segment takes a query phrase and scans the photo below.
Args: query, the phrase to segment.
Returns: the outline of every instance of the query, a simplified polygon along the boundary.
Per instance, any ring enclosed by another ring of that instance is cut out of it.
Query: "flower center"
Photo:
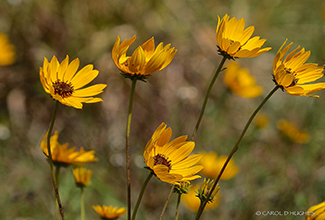
[[[155,162],[154,161],[154,165],[158,165],[160,164],[164,165],[168,167],[168,173],[171,169],[171,160],[168,160],[168,156],[167,158],[166,156],[161,154],[157,154],[154,158]]]
[[[66,98],[72,96],[74,89],[71,82],[70,83],[64,82],[62,82],[59,78],[57,81],[52,83],[52,84],[54,88],[54,94],[57,95],[57,94],[61,96],[62,98]]]

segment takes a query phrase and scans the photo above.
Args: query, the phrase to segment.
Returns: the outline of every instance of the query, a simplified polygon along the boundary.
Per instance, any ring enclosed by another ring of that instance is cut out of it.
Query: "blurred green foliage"
[[[151,76],[146,83],[139,82],[136,90],[131,133],[132,202],[135,202],[141,186],[148,173],[143,167],[142,153],[146,143],[155,129],[163,121],[174,130],[174,137],[186,134],[190,135],[194,128],[208,83],[221,57],[217,55],[215,33],[217,14],[221,17],[226,13],[233,17],[246,19],[246,26],[255,25],[254,35],[267,39],[266,44],[274,49],[257,58],[236,60],[249,70],[266,93],[273,88],[272,75],[272,64],[275,54],[286,38],[312,52],[309,62],[323,64],[325,57],[324,41],[325,31],[324,1],[242,0],[217,1],[173,0],[157,1],[135,0],[81,0],[77,1],[57,0],[0,0],[0,32],[7,34],[16,48],[17,62],[13,65],[0,68],[0,219],[8,220],[17,219],[34,220],[55,219],[56,213],[49,167],[39,147],[40,140],[48,128],[54,102],[42,89],[38,73],[44,57],[50,59],[55,54],[61,62],[67,54],[72,59],[79,57],[82,66],[91,63],[101,72],[94,83],[108,83],[102,96],[104,103],[86,104],[82,111],[60,105],[54,129],[60,131],[59,142],[96,151],[99,162],[89,164],[88,168],[93,170],[92,184],[85,190],[87,219],[99,219],[91,205],[103,204],[117,206],[126,206],[126,184],[124,162],[124,140],[128,99],[131,82],[123,78],[111,60],[111,49],[118,35],[124,40],[136,35],[137,39],[131,47],[131,51],[154,35],[156,42],[171,43],[178,51],[175,58],[168,68]],[[240,168],[240,173],[232,179],[220,183],[221,203],[219,207],[204,214],[202,219],[279,219],[273,216],[256,216],[255,211],[303,211],[325,199],[325,141],[324,91],[319,92],[320,98],[296,97],[278,91],[261,111],[270,117],[270,123],[265,129],[250,128],[234,158],[235,162]],[[230,93],[222,83],[222,72],[213,90],[199,131],[196,138],[196,152],[213,150],[220,154],[228,154],[247,120],[262,98],[245,99]],[[138,219],[158,219],[169,190],[169,185],[154,178],[149,184],[139,211]],[[59,187],[67,219],[79,219],[79,189],[75,187],[71,169],[62,169]],[[311,136],[310,141],[305,144],[292,143],[283,138],[276,128],[276,121],[281,118],[294,122]],[[173,219],[176,196],[172,197],[164,219]],[[180,219],[193,219],[195,215],[181,206]],[[305,219],[300,216],[287,215],[280,219]]]

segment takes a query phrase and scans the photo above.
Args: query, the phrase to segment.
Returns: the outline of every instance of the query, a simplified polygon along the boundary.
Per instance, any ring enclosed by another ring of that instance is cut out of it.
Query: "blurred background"
[[[160,42],[169,43],[178,50],[172,63],[164,70],[153,74],[146,82],[137,82],[131,131],[132,202],[135,203],[142,184],[149,172],[144,167],[142,154],[145,146],[155,129],[163,122],[173,129],[173,137],[192,134],[208,84],[221,58],[217,52],[215,32],[218,14],[221,18],[227,13],[230,17],[245,18],[247,26],[255,26],[254,35],[267,39],[264,47],[271,46],[272,50],[256,58],[235,60],[241,67],[247,68],[258,84],[263,87],[263,94],[255,98],[245,98],[231,92],[223,83],[223,72],[219,77],[212,91],[202,123],[196,138],[195,153],[215,151],[218,155],[228,155],[250,115],[274,85],[272,81],[272,64],[275,54],[287,37],[289,42],[294,42],[293,49],[299,45],[313,52],[308,62],[323,64],[325,60],[324,38],[325,34],[325,2],[320,0],[305,1],[301,0],[236,0],[220,1],[171,0],[159,1],[137,0],[81,0],[77,1],[57,0],[0,0],[0,32],[6,35],[15,48],[16,58],[13,64],[0,66],[0,220],[34,220],[55,219],[56,213],[49,166],[40,148],[40,141],[48,128],[55,102],[43,89],[39,80],[39,69],[43,64],[44,57],[51,59],[54,54],[61,61],[69,54],[70,60],[80,57],[81,67],[92,63],[100,73],[93,83],[105,83],[109,85],[100,96],[104,103],[86,104],[82,110],[60,105],[54,129],[60,131],[59,142],[95,151],[100,161],[86,165],[93,171],[92,184],[85,190],[87,219],[100,219],[91,206],[101,204],[126,207],[126,186],[124,152],[127,109],[131,82],[121,76],[111,57],[111,50],[118,34],[122,40],[137,36],[129,51],[130,56],[135,48],[154,36],[156,45]],[[309,207],[325,200],[325,116],[325,91],[318,92],[319,98],[299,97],[291,96],[279,90],[269,101],[261,111],[266,123],[253,123],[234,157],[234,161],[240,171],[232,179],[220,181],[220,204],[204,214],[202,219],[304,219],[304,216],[256,216],[255,211],[306,211]],[[149,184],[138,214],[138,219],[158,219],[170,188],[168,184],[153,178]],[[59,188],[67,219],[79,219],[80,207],[79,203],[80,191],[75,187],[71,168],[61,169]],[[281,130],[278,121],[282,119],[293,123],[297,130],[306,133],[308,137],[302,144]],[[173,195],[163,219],[174,219],[176,195]],[[181,204],[179,219],[194,219],[196,214]],[[125,214],[119,219],[127,219]]]

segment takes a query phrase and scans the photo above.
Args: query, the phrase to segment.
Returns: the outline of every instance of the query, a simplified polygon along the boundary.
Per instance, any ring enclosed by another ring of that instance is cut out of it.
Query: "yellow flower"
[[[284,135],[288,138],[290,139],[290,141],[297,143],[305,143],[309,141],[309,134],[305,132],[302,132],[297,129],[296,125],[287,121],[283,119],[279,120],[278,119],[277,126],[278,128],[282,133]]]
[[[103,206],[98,205],[96,206],[92,206],[95,211],[99,214],[102,219],[116,219],[122,215],[123,215],[127,212],[125,208],[123,207],[118,209],[118,207],[107,206],[103,205]]]
[[[87,187],[85,186],[89,185],[92,174],[92,171],[81,167],[79,168],[77,168],[73,169],[73,173],[75,180],[77,186],[82,188],[83,187]]]
[[[225,74],[224,78],[224,82],[227,87],[232,91],[241,96],[245,98],[253,98],[261,95],[263,90],[261,86],[256,85],[254,77],[250,75],[247,69],[240,68],[238,64],[234,62],[228,64]]]
[[[215,152],[211,152],[207,153],[203,152],[202,154],[201,152],[202,158],[199,163],[205,167],[201,170],[201,174],[209,178],[215,178],[217,177],[227,158],[227,156],[222,155],[218,157],[216,153]],[[231,159],[228,164],[221,178],[225,180],[229,179],[233,177],[238,173],[239,169],[234,163],[232,159]]]
[[[254,26],[251,26],[245,29],[245,21],[243,18],[237,21],[238,20],[234,17],[229,20],[229,16],[226,14],[221,21],[218,15],[218,23],[216,31],[218,47],[221,55],[225,56],[229,59],[251,57],[255,57],[260,55],[270,50],[271,47],[261,49],[266,39],[262,39],[258,36],[254,37],[250,39],[250,38],[254,31]]]
[[[323,76],[323,67],[320,67],[316,64],[310,63],[305,63],[309,57],[311,53],[310,51],[305,51],[304,47],[298,52],[296,52],[300,49],[300,45],[293,51],[284,59],[285,54],[286,54],[293,43],[291,43],[281,51],[287,40],[287,38],[284,43],[280,48],[274,60],[273,65],[273,70],[274,74],[273,77],[274,82],[291,95],[302,96],[307,96],[320,97],[316,95],[311,95],[308,93],[314,93],[325,88],[325,83],[311,83]]]
[[[139,79],[143,80],[152,73],[159,71],[165,68],[173,59],[177,50],[173,48],[170,48],[170,43],[164,47],[162,41],[155,49],[154,39],[153,37],[140,46],[133,52],[132,56],[127,56],[126,54],[129,47],[135,40],[137,36],[135,36],[128,40],[124,40],[120,45],[120,37],[118,36],[115,42],[112,52],[112,58],[116,66],[123,72],[125,77],[133,79]]]
[[[89,162],[93,162],[98,160],[99,159],[94,156],[95,151],[94,150],[90,151],[86,151],[81,147],[79,152],[75,150],[75,147],[68,149],[68,143],[66,143],[62,145],[57,141],[58,137],[58,133],[56,130],[55,133],[50,139],[50,144],[52,159],[54,164],[60,166],[68,166],[72,164],[77,165],[78,165]],[[44,154],[48,157],[47,140],[47,133],[46,133],[43,138],[41,142],[41,148]]]
[[[197,193],[199,188],[202,185],[198,184],[191,187],[189,193],[185,194],[182,194],[181,200],[185,207],[191,211],[196,212],[197,212],[201,202],[199,198]],[[213,209],[214,208],[218,206],[220,202],[220,196],[216,196],[212,202],[207,203],[205,210]]]
[[[324,220],[325,218],[325,202],[323,202],[314,206],[310,207],[306,213],[306,220]]]
[[[9,65],[13,64],[16,60],[15,48],[10,42],[8,38],[5,34],[0,33],[0,65],[2,66]]]
[[[151,140],[147,144],[143,155],[145,160],[146,165],[152,170],[159,179],[165,182],[172,184],[178,185],[182,182],[186,181],[187,182],[201,177],[195,174],[199,172],[203,167],[198,165],[196,165],[201,158],[201,155],[197,154],[189,156],[194,149],[195,143],[191,141],[186,141],[188,136],[181,136],[169,142],[171,138],[172,132],[171,128],[166,128],[166,124],[162,123],[156,130],[152,136]]]
[[[98,76],[99,72],[93,69],[93,65],[89,64],[76,73],[79,66],[79,60],[78,58],[74,60],[69,64],[69,57],[67,56],[60,64],[55,56],[53,56],[52,61],[48,62],[47,58],[44,59],[43,67],[40,67],[40,80],[45,91],[53,97],[53,99],[57,100],[63,104],[69,106],[79,109],[83,107],[82,103],[94,103],[104,101],[100,98],[90,97],[98,94],[103,92],[103,89],[108,85],[104,84],[98,84],[90,86],[85,88],[85,86]]]

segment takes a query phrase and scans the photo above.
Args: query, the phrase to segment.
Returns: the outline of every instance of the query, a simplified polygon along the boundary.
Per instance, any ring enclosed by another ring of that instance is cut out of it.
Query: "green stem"
[[[131,218],[131,183],[130,168],[130,164],[129,145],[130,131],[132,114],[133,102],[136,84],[137,80],[135,79],[133,79],[131,88],[129,101],[128,114],[127,122],[126,135],[126,159],[127,179],[127,195],[128,215],[128,220],[132,219]]]
[[[144,193],[148,183],[153,175],[154,175],[154,173],[152,170],[147,177],[144,183],[143,184],[142,188],[139,195],[136,205],[133,212],[132,219],[133,220],[135,220],[138,209],[142,199]]]
[[[277,85],[271,91],[265,98],[261,103],[256,109],[250,117],[245,126],[239,138],[229,155],[218,175],[207,197],[208,198],[210,198],[211,195],[218,183],[221,177],[229,162],[234,154],[238,149],[239,145],[247,130],[252,121],[259,111],[269,99],[269,98],[281,87]],[[205,200],[201,205],[197,213],[196,220],[199,220],[207,203],[208,200]]]
[[[167,207],[169,201],[174,189],[175,185],[172,185],[172,187],[169,194],[164,206],[160,217],[159,220],[162,220],[164,214]]]
[[[220,63],[218,68],[213,77],[210,83],[207,91],[205,97],[201,110],[199,117],[196,124],[195,128],[191,137],[191,140],[194,140],[194,138],[200,125],[201,119],[202,121],[203,114],[204,114],[208,99],[213,86],[218,76],[221,71],[224,64],[227,58],[224,56]]]
[[[175,220],[178,220],[179,212],[179,207],[181,199],[181,195],[183,194],[179,193],[178,192],[178,197],[176,207],[176,211]]]
[[[64,213],[60,198],[58,189],[55,175],[54,170],[53,160],[52,157],[50,143],[50,139],[54,124],[58,107],[58,101],[56,101],[56,102],[53,113],[48,132],[47,140],[48,158],[50,166],[51,173],[53,185],[57,202],[62,220],[66,220],[65,219]]]
[[[80,187],[81,191],[81,201],[80,199],[81,205],[81,220],[85,220],[85,212],[84,197],[84,187]]]

